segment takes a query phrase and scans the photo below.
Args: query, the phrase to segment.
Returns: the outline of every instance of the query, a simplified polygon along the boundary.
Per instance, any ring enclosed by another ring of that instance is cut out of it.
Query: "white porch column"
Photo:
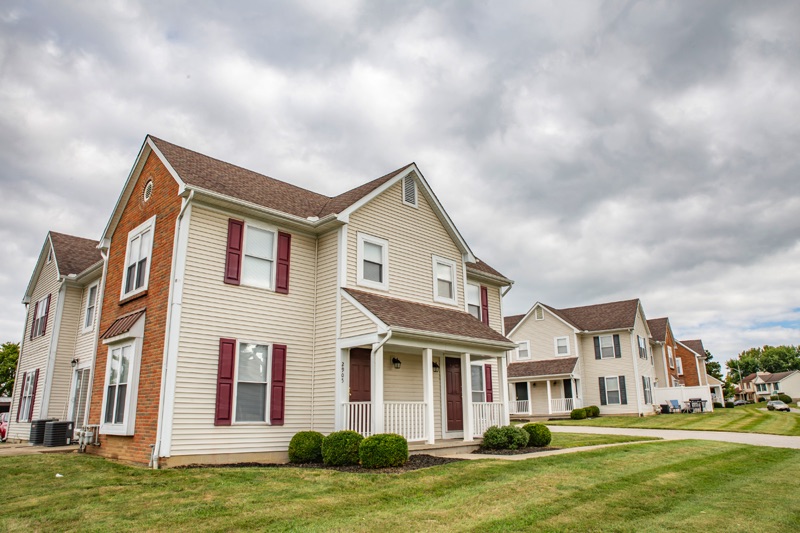
[[[548,414],[552,414],[552,405],[551,401],[552,397],[551,390],[551,383],[549,379],[546,380],[547,398]]]
[[[464,441],[474,441],[474,430],[473,409],[472,396],[471,373],[471,359],[469,353],[461,353],[462,377],[462,385],[463,415],[463,425]]]
[[[526,382],[528,397],[528,415],[531,416],[533,415],[533,407],[532,390],[531,383],[532,382],[528,381]]]
[[[426,442],[433,445],[435,441],[434,434],[434,403],[433,392],[432,349],[427,348],[423,350],[422,362],[423,368],[423,400],[425,403],[425,428]]]
[[[383,346],[372,352],[371,369],[371,391],[373,420],[372,433],[377,434],[384,432],[384,369]]]
[[[501,410],[502,425],[510,425],[509,400],[508,391],[507,370],[505,357],[497,357],[499,384],[499,388],[501,392],[501,399],[502,405]]]
[[[337,431],[345,429],[345,415],[343,407],[344,403],[349,401],[349,374],[346,370],[349,366],[349,349],[337,349],[336,358],[335,404],[335,412],[334,429]]]

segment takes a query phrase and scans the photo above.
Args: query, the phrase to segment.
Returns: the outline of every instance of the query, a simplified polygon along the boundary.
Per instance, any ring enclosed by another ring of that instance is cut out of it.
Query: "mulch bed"
[[[482,447],[470,453],[476,454],[497,455],[514,455],[535,453],[562,449],[558,447],[545,446],[543,447],[529,447],[512,450],[507,449],[499,450],[495,450]]]
[[[461,461],[465,459],[432,456],[424,454],[416,454],[410,456],[408,461],[404,466],[378,469],[372,469],[364,468],[358,465],[346,466],[331,466],[320,463],[292,464],[291,463],[281,464],[249,463],[241,463],[217,465],[196,464],[179,467],[188,469],[201,468],[233,468],[250,467],[273,468],[310,468],[330,470],[352,473],[390,473],[395,474]]]

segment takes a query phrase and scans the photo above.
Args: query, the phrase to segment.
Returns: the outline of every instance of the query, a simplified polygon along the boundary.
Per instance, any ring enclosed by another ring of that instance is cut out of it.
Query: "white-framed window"
[[[30,418],[31,404],[33,400],[34,392],[34,387],[36,372],[34,371],[28,371],[25,376],[19,409],[19,422],[30,422]]]
[[[565,336],[554,338],[555,355],[560,356],[565,356],[570,354],[569,337]]]
[[[667,346],[668,359],[670,368],[674,368],[675,366],[673,352],[672,346]]]
[[[683,370],[682,361],[680,357],[676,357],[675,360],[676,365],[677,369],[677,373],[679,376],[683,375]]]
[[[141,359],[143,342],[145,315],[142,315],[130,328],[127,332],[103,341],[108,348],[101,410],[100,429],[100,434],[120,435],[129,436],[134,434],[138,394],[139,371]]]
[[[518,344],[517,355],[517,360],[528,360],[531,358],[530,349],[530,342],[526,340],[527,341],[522,341]]]
[[[619,382],[619,378],[615,376],[611,377],[605,377],[606,404],[610,405],[613,404],[621,404],[621,396]]]
[[[778,381],[773,384],[773,389],[774,391],[778,391],[780,390]]]
[[[241,280],[242,285],[271,289],[275,286],[275,259],[277,252],[277,231],[273,228],[251,222],[246,222],[243,239],[243,246]]]
[[[471,365],[472,396],[472,402],[486,402],[485,379],[484,367],[481,365]]]
[[[544,318],[543,308],[541,306],[537,306],[537,307],[534,312],[535,320],[543,320]]]
[[[651,378],[647,376],[642,376],[643,388],[644,404],[653,404],[652,397],[652,393]]]
[[[48,251],[47,259],[46,260],[46,264],[50,264],[52,262],[53,254],[53,250],[51,246]]]
[[[151,261],[154,230],[157,216],[153,216],[139,226],[128,233],[124,275],[122,281],[121,298],[126,298],[147,290]]]
[[[767,392],[767,389],[766,384],[756,384],[757,391],[760,392]]]
[[[672,378],[672,385],[673,387],[677,387],[680,386],[680,382],[677,378],[673,377]]]
[[[32,338],[42,336],[46,330],[46,324],[48,315],[50,299],[49,295],[35,302],[34,319],[32,325]]]
[[[402,191],[403,199],[402,197],[403,204],[414,207],[418,207],[417,198],[417,185],[413,173],[404,177],[403,182]]]
[[[444,303],[456,305],[457,301],[457,291],[456,262],[439,257],[433,256],[432,260],[433,272],[433,285],[434,301]]]
[[[357,234],[358,247],[357,284],[366,287],[383,290],[388,290],[389,286],[388,271],[389,271],[388,242],[387,240],[361,233]]]
[[[603,336],[599,336],[599,342],[600,348],[601,358],[615,358],[615,351],[613,339],[613,335],[605,335]]]
[[[84,318],[82,331],[87,332],[92,330],[94,326],[95,311],[97,303],[97,300],[99,281],[92,284],[85,290],[86,294],[86,304],[84,310]]]
[[[266,343],[239,341],[236,366],[235,391],[235,415],[234,422],[239,423],[268,423],[270,410],[269,399],[269,386],[271,378],[271,364],[272,346]]]
[[[479,320],[482,319],[481,292],[480,286],[468,282],[466,287],[467,307],[469,313]]]
[[[639,353],[639,357],[643,359],[648,359],[648,354],[646,344],[646,338],[641,336],[637,336],[638,347]]]

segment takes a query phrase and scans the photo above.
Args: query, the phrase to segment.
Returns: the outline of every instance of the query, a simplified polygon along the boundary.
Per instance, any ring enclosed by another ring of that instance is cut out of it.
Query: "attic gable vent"
[[[535,310],[535,319],[538,320],[543,320],[544,317],[543,312],[543,308],[539,306]]]
[[[153,188],[153,182],[151,178],[146,184],[143,191],[143,201],[147,202],[151,197],[152,196]]]
[[[403,203],[410,206],[417,207],[417,192],[416,183],[412,174],[405,177],[403,181]]]

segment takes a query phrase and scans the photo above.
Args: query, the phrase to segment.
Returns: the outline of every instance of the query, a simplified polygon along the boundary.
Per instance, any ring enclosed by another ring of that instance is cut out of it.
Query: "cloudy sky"
[[[338,193],[415,160],[476,254],[517,282],[505,301],[506,314],[523,313],[538,299],[557,308],[641,297],[649,318],[668,315],[678,338],[701,338],[719,361],[761,344],[800,344],[800,2],[531,2],[298,1],[294,2],[41,2],[5,0],[0,7],[0,225],[0,340],[18,340],[23,329],[24,309],[20,301],[48,229],[98,239],[146,133],[325,194]]]

